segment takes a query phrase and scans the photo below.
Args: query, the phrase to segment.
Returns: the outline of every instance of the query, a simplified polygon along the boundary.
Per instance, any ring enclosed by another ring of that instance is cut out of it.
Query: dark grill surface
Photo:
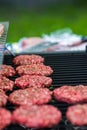
[[[53,68],[54,72],[52,75],[53,82],[51,88],[52,90],[63,85],[78,85],[80,84],[87,85],[87,54],[84,52],[77,53],[79,52],[75,53],[67,53],[51,54],[39,54],[42,55],[45,59],[45,64],[51,66]],[[60,123],[60,124],[50,129],[34,129],[28,128],[28,129],[23,126],[20,126],[16,124],[12,125],[11,125],[4,130],[20,130],[18,129],[25,130],[87,130],[87,127],[80,127],[80,128],[72,126],[71,124],[67,123],[65,116],[65,111],[66,113],[67,108],[69,105],[65,103],[56,101],[54,98],[53,98],[51,102],[48,104],[51,104],[55,106],[60,109],[63,115],[63,119]],[[13,56],[9,55],[6,55],[4,58],[4,63],[7,64],[11,65],[15,67],[12,63]],[[10,104],[8,102],[7,106],[7,110],[8,109],[12,111],[15,108]],[[16,76],[11,79],[14,80],[17,76],[16,74]]]

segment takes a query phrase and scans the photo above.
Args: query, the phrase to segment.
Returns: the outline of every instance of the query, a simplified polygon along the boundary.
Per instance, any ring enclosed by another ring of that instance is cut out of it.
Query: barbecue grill
[[[39,54],[45,58],[45,65],[48,65],[52,67],[54,71],[54,72],[51,77],[52,77],[53,81],[52,86],[49,88],[52,90],[63,85],[77,85],[81,84],[83,85],[87,85],[87,53],[85,52],[69,52],[65,53],[50,53],[46,54],[48,53]],[[67,120],[65,116],[66,111],[68,107],[70,105],[66,103],[60,102],[57,101],[53,98],[51,102],[48,104],[51,104],[59,108],[62,113],[63,117],[61,122],[56,126],[51,128],[44,129],[26,128],[17,124],[13,124],[7,127],[5,130],[37,130],[87,130],[87,128],[86,126],[82,127],[79,127],[71,125]],[[4,64],[11,65],[14,67],[15,67],[12,63],[14,56],[10,55],[5,55],[4,58]],[[12,111],[15,109],[13,105],[9,103],[8,102],[6,108]],[[12,80],[16,80],[14,79],[18,77],[18,75],[15,75],[15,76],[10,79]],[[16,86],[13,88],[16,89]]]

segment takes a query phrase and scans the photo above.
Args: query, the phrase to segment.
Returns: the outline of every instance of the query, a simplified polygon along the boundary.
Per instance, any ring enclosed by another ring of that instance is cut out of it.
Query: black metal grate
[[[45,63],[46,65],[50,65],[53,68],[54,72],[52,76],[53,82],[52,86],[54,87],[51,89],[56,89],[54,88],[59,87],[63,85],[78,85],[80,84],[87,85],[87,53],[84,52],[80,53],[82,52],[78,53],[67,53],[51,54],[39,54],[42,55],[45,59]],[[71,125],[70,124],[68,128],[65,122],[66,120],[65,115],[67,108],[69,105],[66,103],[56,101],[53,97],[53,100],[49,103],[55,106],[60,109],[63,115],[63,119],[60,123],[60,124],[55,127],[54,127],[50,129],[39,129],[42,130],[82,130],[83,128],[84,127],[77,129],[77,127],[74,127]],[[28,127],[28,129],[22,126],[20,126],[16,124],[17,125],[11,125],[7,128],[5,129],[8,130],[20,130],[18,129],[25,130],[39,130],[37,129],[29,129]],[[7,64],[11,65],[15,67],[12,63],[13,56],[9,55],[6,55],[4,58],[4,63]],[[12,107],[10,103],[8,106],[7,104],[8,109],[10,109],[11,110],[13,106]],[[11,79],[14,80],[17,76],[16,74],[16,76]],[[85,129],[86,130],[87,130],[87,128]]]

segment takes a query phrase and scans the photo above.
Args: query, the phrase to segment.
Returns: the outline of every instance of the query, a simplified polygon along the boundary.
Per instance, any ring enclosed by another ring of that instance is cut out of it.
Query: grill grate
[[[50,65],[53,68],[54,72],[52,76],[51,76],[53,80],[53,85],[52,83],[53,88],[51,89],[56,89],[54,88],[59,87],[63,85],[78,85],[80,84],[87,85],[87,53],[82,52],[78,53],[79,52],[75,53],[65,53],[61,54],[63,53],[55,54],[39,54],[42,55],[45,59],[45,63],[46,65]],[[63,119],[58,126],[54,127],[50,129],[46,129],[45,130],[84,130],[82,129],[86,130],[87,130],[87,127],[86,128],[86,129],[85,129],[82,127],[77,129],[77,127],[74,127],[71,125],[70,124],[68,128],[65,122],[66,119],[65,116],[66,111],[69,105],[66,103],[56,101],[53,97],[53,100],[48,104],[51,104],[55,106],[60,109],[63,115]],[[17,130],[21,129],[22,130],[39,130],[39,129],[30,129],[28,128],[29,129],[22,127],[24,126],[15,125],[11,125],[5,130]],[[4,59],[4,63],[7,64],[11,65],[15,67],[12,63],[13,56],[9,55],[5,55]],[[11,110],[12,108],[12,106],[10,104],[6,107]],[[14,80],[16,76],[12,78]],[[44,129],[40,129],[41,130],[44,130]]]

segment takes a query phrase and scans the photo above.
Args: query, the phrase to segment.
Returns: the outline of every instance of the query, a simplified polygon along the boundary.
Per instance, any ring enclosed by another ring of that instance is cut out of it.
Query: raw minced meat
[[[23,89],[27,87],[49,87],[52,83],[52,79],[49,77],[44,76],[40,75],[26,75],[19,77],[15,79],[15,85],[18,86],[18,87]]]
[[[9,65],[5,65],[5,64],[1,66],[0,74],[3,76],[10,77],[14,76],[16,72],[15,71],[13,67]]]
[[[87,102],[87,86],[81,85],[74,86],[70,86],[66,85],[67,86],[63,86],[55,89],[53,93],[54,93],[54,97],[59,101],[61,101],[66,102],[71,104],[83,102]]]
[[[53,72],[52,68],[49,66],[47,66],[43,64],[33,64],[31,65],[26,65],[18,66],[16,69],[17,72],[20,76],[25,75],[43,75],[48,76],[52,74]]]
[[[5,106],[7,102],[8,97],[3,90],[0,89],[0,107],[3,106]]]
[[[9,97],[9,101],[14,104],[17,105],[34,104],[44,104],[49,102],[52,98],[51,94],[52,96],[52,92],[47,88],[38,88],[32,87],[30,88],[29,88],[21,90],[17,90],[10,94]]]
[[[16,109],[13,113],[13,118],[14,122],[18,123],[19,124],[23,125],[30,128],[44,128],[49,127],[49,128],[55,125],[59,125],[58,124],[60,121],[62,117],[62,115],[60,111],[55,107],[51,105],[42,105],[40,106],[35,105],[31,106],[22,106]]]
[[[74,125],[80,126],[87,125],[87,104],[79,104],[72,106],[68,107],[68,109],[66,113],[66,116],[69,121]]]
[[[1,76],[0,77],[0,89],[1,89],[5,91],[11,91],[13,89],[14,85],[14,81],[11,80],[5,77]]]
[[[42,56],[38,55],[37,55],[31,54],[33,55],[20,55],[16,56],[13,60],[13,63],[16,65],[22,65],[35,64],[39,64],[44,62],[44,58]]]
[[[6,127],[11,124],[12,118],[12,116],[10,112],[4,108],[0,108],[0,130],[2,130]]]

